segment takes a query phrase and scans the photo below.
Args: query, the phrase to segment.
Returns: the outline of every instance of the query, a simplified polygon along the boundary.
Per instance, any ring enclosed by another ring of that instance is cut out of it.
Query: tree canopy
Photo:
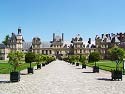
[[[75,61],[75,59],[74,55],[70,55],[69,58],[69,62],[71,63]]]
[[[41,64],[42,61],[43,63],[43,55],[41,54],[35,54],[35,60],[37,64]]]
[[[7,45],[8,40],[9,36],[10,35],[6,35],[5,39],[3,39],[5,40],[1,42],[6,45]]]
[[[86,56],[82,55],[81,54],[79,61],[83,64],[85,64],[86,58]]]
[[[109,48],[110,58],[112,61],[116,61],[117,60],[122,61],[125,55],[125,52],[122,48],[114,47],[110,49]]]
[[[35,61],[35,53],[29,52],[27,54],[26,52],[25,59],[26,64],[27,63],[31,63]]]
[[[9,58],[8,64],[9,62],[13,67],[13,71],[16,71],[17,67],[20,65],[21,61],[21,60],[24,56],[25,55],[21,52],[17,51],[11,51],[8,55],[7,57]]]
[[[79,55],[75,55],[75,61],[78,62],[79,62],[80,56]]]
[[[90,52],[89,58],[89,62],[98,62],[100,60],[100,56],[99,52],[92,52],[91,54]]]

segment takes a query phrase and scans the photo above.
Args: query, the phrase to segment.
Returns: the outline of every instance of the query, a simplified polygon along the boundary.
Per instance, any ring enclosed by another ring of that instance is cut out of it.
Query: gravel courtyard
[[[21,76],[21,80],[20,82],[12,83],[9,82],[9,75],[7,74],[0,74],[0,94],[124,94],[125,92],[125,77],[123,74],[123,80],[121,81],[110,81],[111,77],[111,73],[109,72],[104,71],[100,70],[100,73],[92,73],[92,68],[87,67],[87,69],[81,69],[81,66],[76,67],[75,65],[71,65],[63,61],[62,61],[57,60],[53,62],[45,67],[41,67],[43,68],[39,70],[34,70],[34,74],[29,74],[25,75],[27,72],[27,70],[25,70],[21,71],[22,75]]]

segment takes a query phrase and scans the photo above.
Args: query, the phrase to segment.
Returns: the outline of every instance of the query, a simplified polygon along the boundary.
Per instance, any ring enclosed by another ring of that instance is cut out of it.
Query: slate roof
[[[23,50],[29,50],[31,48],[32,44],[32,42],[23,42]]]
[[[2,49],[6,48],[6,45],[2,44],[0,44],[0,49]]]
[[[52,43],[46,42],[42,42],[41,44],[41,48],[50,48],[51,44]]]
[[[45,42],[45,41],[41,43],[41,48],[51,48],[51,43],[49,42]],[[71,43],[68,41],[64,41],[63,45],[64,47],[66,43],[67,46],[70,46]]]
[[[112,43],[119,43],[120,41],[117,36],[118,35],[114,36],[113,36],[111,40]]]

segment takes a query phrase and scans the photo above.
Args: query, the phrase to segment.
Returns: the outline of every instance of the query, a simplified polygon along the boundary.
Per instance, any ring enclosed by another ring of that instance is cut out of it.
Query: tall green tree
[[[116,70],[119,69],[119,64],[124,61],[123,60],[123,59],[125,55],[125,52],[122,48],[114,47],[110,49],[109,50],[110,58],[111,60],[116,62]]]
[[[31,67],[31,63],[35,61],[35,53],[29,52],[27,53],[26,53],[25,57],[25,61],[26,63],[30,63],[30,69]]]
[[[42,62],[42,55],[38,54],[35,54],[35,60],[38,65]]]
[[[110,49],[109,48],[110,58],[110,59],[114,61],[117,60],[122,61],[125,55],[125,52],[122,48],[114,47]]]
[[[69,57],[69,61],[70,63],[75,62],[75,55],[70,55]]]
[[[22,52],[16,51],[11,51],[8,55],[9,60],[8,63],[9,63],[13,66],[13,70],[14,72],[17,71],[17,66],[18,68],[20,64],[22,59],[23,59],[24,55]]]
[[[94,62],[95,64],[96,67],[96,61],[97,63],[100,59],[100,53],[98,52],[92,52],[91,54],[90,52],[89,58],[89,62]]]
[[[85,55],[81,55],[79,61],[81,62],[79,63],[85,64],[86,58],[86,56]]]
[[[75,55],[75,61],[78,62],[79,62],[80,56],[79,55]]]
[[[9,35],[6,35],[5,39],[1,42],[6,45],[7,45],[8,39],[9,39]]]

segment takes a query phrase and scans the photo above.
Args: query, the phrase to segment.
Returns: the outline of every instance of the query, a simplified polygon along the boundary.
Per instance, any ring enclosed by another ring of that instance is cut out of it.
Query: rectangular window
[[[48,50],[46,50],[46,54],[48,54]]]
[[[52,54],[51,50],[49,50],[49,53]]]
[[[82,49],[80,49],[80,53],[82,53]]]
[[[42,54],[44,54],[44,50],[42,50]]]
[[[81,48],[84,46],[80,45]]]

